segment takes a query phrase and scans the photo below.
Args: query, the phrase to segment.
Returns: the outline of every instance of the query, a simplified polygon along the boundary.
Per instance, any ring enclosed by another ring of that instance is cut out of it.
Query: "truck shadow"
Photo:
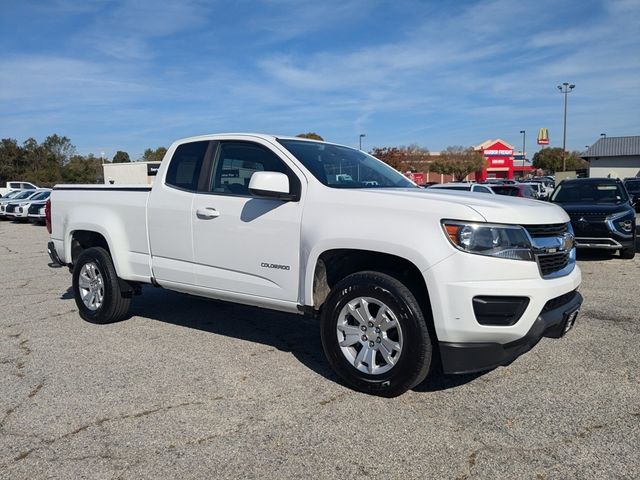
[[[317,320],[301,316],[193,296],[156,288],[144,286],[142,296],[135,297],[131,305],[128,318],[137,316],[175,325],[261,344],[289,353],[309,369],[331,381],[344,385],[341,379],[335,374],[326,361],[320,339],[320,328]],[[427,379],[411,390],[418,392],[436,392],[461,386],[474,380],[488,372],[463,375],[445,375],[441,373],[437,357],[433,369]],[[73,300],[74,296],[71,287],[59,297],[64,300]]]
[[[290,353],[305,366],[325,378],[339,384],[344,385],[340,378],[334,373],[325,358],[320,339],[320,326],[317,320],[302,316],[196,297],[156,288],[144,286],[143,295],[134,298],[129,312],[130,316],[138,316],[180,326],[270,346],[284,352]],[[427,380],[413,389],[417,392],[432,392],[454,388],[466,384],[483,374],[463,375],[442,375],[437,367]],[[70,298],[66,293],[62,298]]]
[[[339,384],[339,378],[335,375],[325,359],[320,339],[319,321],[307,317],[203,298],[145,286],[142,295],[134,298],[129,312],[130,316],[138,316],[219,335],[235,338],[268,346],[293,354],[296,359],[316,373]]]

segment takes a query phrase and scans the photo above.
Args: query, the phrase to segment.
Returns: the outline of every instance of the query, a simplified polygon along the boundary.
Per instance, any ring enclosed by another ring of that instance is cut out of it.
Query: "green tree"
[[[3,184],[7,181],[14,180],[17,178],[17,172],[18,166],[23,160],[24,156],[24,152],[21,146],[20,147],[15,139],[5,138],[0,141],[0,180]]]
[[[469,174],[483,169],[485,165],[485,160],[481,153],[471,148],[466,148],[462,146],[448,146],[430,165],[430,171],[437,173],[452,175],[454,179],[459,181],[464,179]]]
[[[158,162],[162,160],[167,150],[165,147],[159,147],[154,150],[150,148],[146,148],[140,160],[145,162],[156,161]]]
[[[297,135],[296,136],[296,137],[303,138],[311,139],[315,140],[324,141],[323,137],[318,134],[314,132],[310,132],[306,133],[301,133]]]
[[[69,138],[65,136],[62,137],[56,134],[54,134],[49,136],[43,141],[41,145],[47,155],[48,160],[55,163],[61,167],[65,165],[76,152],[76,148],[71,142]]]
[[[117,151],[113,158],[112,163],[126,163],[131,162],[130,158],[128,153],[124,151]]]
[[[75,155],[71,157],[70,161],[62,168],[62,178],[65,183],[103,183],[103,171],[101,159],[95,157],[92,153],[87,156]]]
[[[550,148],[544,148],[534,154],[532,162],[534,167],[549,172],[557,172],[563,170],[563,149],[558,147],[554,147]],[[586,168],[589,164],[579,157],[579,152],[567,152],[566,159],[566,167],[567,171],[573,171],[579,169]]]

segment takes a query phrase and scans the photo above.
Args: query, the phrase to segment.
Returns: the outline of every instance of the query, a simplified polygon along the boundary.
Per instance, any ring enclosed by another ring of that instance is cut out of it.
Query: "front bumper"
[[[575,241],[577,249],[599,249],[618,250],[624,248],[629,248],[635,246],[635,239],[632,234],[630,237],[612,233],[609,237],[576,237]]]
[[[488,370],[501,366],[508,365],[518,357],[531,349],[544,337],[559,338],[564,334],[565,326],[571,313],[577,312],[583,300],[581,295],[575,290],[549,301],[545,306],[525,336],[517,340],[505,344],[493,343],[477,343],[439,342],[440,352],[444,374],[462,374]]]

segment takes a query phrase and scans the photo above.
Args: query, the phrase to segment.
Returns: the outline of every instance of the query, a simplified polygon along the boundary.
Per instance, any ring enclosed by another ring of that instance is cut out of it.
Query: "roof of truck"
[[[215,133],[189,137],[176,140],[176,142],[181,143],[196,141],[216,139],[222,137],[231,137],[242,136],[258,138],[270,141],[287,140],[291,140],[323,143],[354,148],[346,145],[330,142],[323,140],[318,140],[286,135],[279,135],[259,133],[243,132],[227,132],[225,133]]]

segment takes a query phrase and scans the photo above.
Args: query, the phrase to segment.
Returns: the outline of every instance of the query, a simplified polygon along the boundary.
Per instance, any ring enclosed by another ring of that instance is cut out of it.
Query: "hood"
[[[612,214],[632,210],[632,208],[628,203],[614,204],[577,203],[556,203],[560,206],[569,214],[591,213],[602,214]]]
[[[479,214],[488,222],[510,224],[522,224],[527,225],[567,223],[569,219],[567,213],[558,206],[547,202],[522,198],[461,191],[438,189],[366,189],[367,192],[398,198],[403,197],[412,202],[424,202],[424,208],[428,210],[430,202],[443,202],[466,206]],[[450,218],[446,211],[442,211],[442,218]]]

